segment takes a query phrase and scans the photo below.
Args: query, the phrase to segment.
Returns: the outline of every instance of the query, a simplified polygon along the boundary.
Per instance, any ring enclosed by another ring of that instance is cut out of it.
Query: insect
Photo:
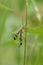
[[[23,30],[21,29],[15,34],[14,39],[15,41],[18,36],[19,33],[19,39],[20,43],[19,48],[22,44],[22,36]]]

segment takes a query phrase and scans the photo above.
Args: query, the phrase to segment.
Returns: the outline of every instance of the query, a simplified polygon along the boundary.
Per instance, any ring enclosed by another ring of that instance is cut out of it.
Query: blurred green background
[[[25,38],[25,34],[23,31],[23,37],[22,44],[23,42],[22,46],[18,47],[19,43],[20,45],[19,34],[18,37],[15,41],[14,39],[14,35],[17,31],[23,27],[26,21],[26,1],[24,0],[0,0],[0,65],[23,65],[24,57],[24,50]],[[43,0],[28,0],[28,9],[27,14],[28,12],[27,20],[28,18],[27,27],[27,42],[26,45],[27,43],[27,47],[26,50],[27,48],[26,55],[26,65],[43,65]]]

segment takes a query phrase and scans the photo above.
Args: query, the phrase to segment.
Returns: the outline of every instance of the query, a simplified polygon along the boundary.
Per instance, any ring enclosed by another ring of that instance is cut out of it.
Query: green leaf
[[[34,28],[27,28],[27,32],[29,33],[40,34],[42,35],[43,33],[43,27],[39,27],[41,26]]]
[[[19,40],[9,40],[1,42],[1,45],[0,46],[5,46],[3,47],[8,46],[19,46],[20,42],[19,44]]]

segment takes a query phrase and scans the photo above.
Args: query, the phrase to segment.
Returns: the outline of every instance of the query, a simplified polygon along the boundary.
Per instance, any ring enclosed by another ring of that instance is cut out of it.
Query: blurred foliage
[[[26,12],[26,7],[25,2],[27,1],[23,0],[0,0],[0,65],[23,65],[24,53],[24,46],[25,42],[24,44],[25,35],[24,34],[26,33],[23,32],[23,45],[20,47],[18,47],[20,43],[19,36],[19,34],[17,40],[14,40],[14,34],[20,29],[24,26],[25,22],[26,13],[25,10]],[[27,64],[25,65],[43,65],[43,0],[28,0],[28,20],[27,24],[28,22],[27,27],[27,51],[26,55],[27,59],[26,57],[26,62]]]

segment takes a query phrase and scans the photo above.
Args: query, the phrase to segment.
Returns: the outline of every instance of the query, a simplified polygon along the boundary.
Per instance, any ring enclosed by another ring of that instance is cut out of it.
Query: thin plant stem
[[[26,0],[26,18],[25,29],[25,40],[24,51],[24,65],[26,64],[26,45],[27,33],[27,12],[28,0]]]

